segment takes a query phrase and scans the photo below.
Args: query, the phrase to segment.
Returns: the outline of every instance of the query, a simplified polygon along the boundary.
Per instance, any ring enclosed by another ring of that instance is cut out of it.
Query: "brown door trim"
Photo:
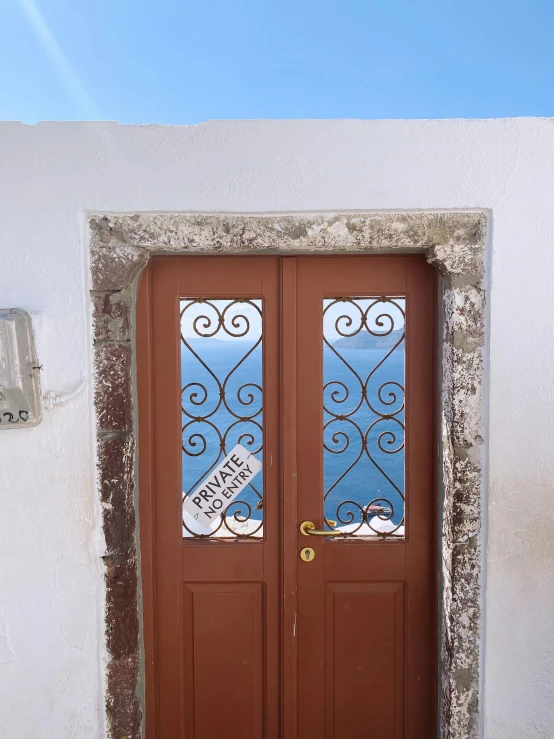
[[[297,739],[297,642],[296,638],[297,624],[297,568],[292,558],[283,556],[286,551],[296,549],[297,530],[298,524],[297,516],[296,431],[296,352],[294,348],[296,344],[296,278],[297,260],[293,257],[281,259],[281,409],[282,497],[282,520],[283,524],[282,565],[283,653],[282,686],[283,736]],[[283,341],[284,334],[288,336],[288,341]]]
[[[137,298],[137,324],[139,328],[136,338],[138,421],[138,471],[139,487],[138,506],[140,526],[140,555],[142,586],[143,637],[144,641],[145,711],[145,729],[147,737],[155,737],[157,732],[156,723],[158,710],[157,693],[157,638],[155,575],[156,561],[155,511],[152,462],[153,456],[152,409],[153,382],[152,363],[153,359],[152,342],[152,271],[149,266],[143,274],[138,287]]]
[[[174,348],[168,356],[152,345],[152,313],[153,299],[162,307],[154,321],[158,326],[158,331],[178,336],[178,326],[168,326],[170,314],[176,316],[178,311],[170,306],[183,291],[179,286],[179,273],[183,258],[165,257],[154,261],[146,270],[139,286],[137,308],[138,331],[137,342],[140,449],[139,457],[141,546],[145,653],[146,702],[146,721],[147,737],[157,737],[158,687],[156,600],[156,537],[165,549],[174,547],[166,533],[167,525],[162,521],[157,525],[152,475],[152,463],[157,441],[153,429],[153,409],[154,363],[160,378],[164,368],[177,361]],[[296,497],[296,412],[297,372],[298,360],[296,355],[297,301],[297,269],[299,263],[309,266],[313,258],[279,258],[281,300],[280,317],[281,337],[286,335],[287,340],[280,339],[281,373],[281,448],[282,462],[281,483],[282,491],[282,618],[281,657],[282,663],[281,710],[282,736],[296,737],[298,724],[297,705],[297,563],[295,555],[298,548],[298,527]],[[179,389],[168,386],[165,376],[157,382],[158,406],[156,413],[167,420],[175,415],[176,433],[181,418],[169,411]],[[163,697],[166,705],[179,703],[179,693],[172,694],[169,685],[176,689],[180,682],[175,675],[164,679]],[[422,264],[425,270],[429,268],[420,258],[409,257],[377,258],[379,264],[414,265]],[[316,259],[314,266],[323,267],[335,259]],[[165,486],[173,488],[174,473],[168,468],[169,477]],[[173,628],[169,623],[162,628],[165,634],[180,628],[176,623]],[[162,454],[167,455],[167,443],[160,439]],[[350,257],[340,263],[355,267]],[[206,263],[206,258],[198,257],[195,264]],[[175,611],[172,617],[180,622],[180,615]],[[408,283],[403,290],[410,295]],[[174,554],[180,560],[180,534],[179,551]],[[168,642],[163,649],[171,649]],[[155,534],[160,529],[161,539]]]

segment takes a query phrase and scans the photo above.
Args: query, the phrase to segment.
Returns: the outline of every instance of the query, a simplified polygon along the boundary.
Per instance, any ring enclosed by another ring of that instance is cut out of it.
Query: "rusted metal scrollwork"
[[[333,502],[333,521],[325,516],[325,525],[331,529],[346,527],[344,537],[368,534],[383,537],[398,537],[404,535],[404,492],[383,467],[377,451],[387,455],[400,454],[404,448],[405,427],[403,413],[405,405],[404,385],[395,380],[386,380],[370,393],[370,384],[378,371],[395,351],[403,351],[405,339],[405,298],[381,296],[367,298],[339,297],[325,301],[324,315],[331,312],[335,332],[342,339],[351,338],[366,332],[387,345],[382,357],[366,374],[358,372],[346,359],[340,348],[341,340],[331,342],[324,335],[324,344],[340,361],[342,366],[348,370],[346,379],[331,379],[324,384],[323,393],[324,423],[324,448],[326,454],[341,455],[350,449],[347,468],[324,491],[325,503],[343,480],[348,481],[348,475],[365,456],[397,494],[401,502],[401,519],[395,523],[395,502],[375,490],[363,504],[351,498]],[[348,304],[343,315],[333,318],[340,303]],[[391,523],[384,527],[383,521]],[[392,337],[384,343],[385,337]]]
[[[181,327],[186,323],[188,311],[195,315],[191,320],[194,338],[213,339],[225,334],[231,339],[252,339],[248,349],[223,377],[219,377],[181,332],[181,342],[209,376],[208,384],[193,380],[182,387],[182,449],[185,456],[198,458],[205,454],[210,457],[210,462],[183,494],[183,499],[193,492],[238,442],[253,454],[259,454],[263,447],[261,374],[259,382],[247,382],[231,388],[233,379],[262,342],[261,321],[261,301],[245,299],[230,300],[195,298],[182,300]],[[234,500],[221,515],[216,526],[206,533],[201,533],[190,528],[183,516],[183,526],[187,536],[199,538],[235,539],[245,537],[261,537],[263,529],[263,495],[255,484],[248,483],[257,503],[253,505],[245,500]],[[245,314],[253,309],[259,318],[259,328],[253,328],[251,319]],[[238,306],[248,306],[244,312],[236,312]],[[262,520],[252,518],[255,509]],[[201,303],[202,313],[197,315]]]

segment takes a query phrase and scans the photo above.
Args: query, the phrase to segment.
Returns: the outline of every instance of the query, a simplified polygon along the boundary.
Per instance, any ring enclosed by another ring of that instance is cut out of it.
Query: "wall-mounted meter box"
[[[0,430],[22,428],[38,425],[42,419],[42,398],[40,382],[40,369],[37,359],[31,317],[24,309],[0,309]]]

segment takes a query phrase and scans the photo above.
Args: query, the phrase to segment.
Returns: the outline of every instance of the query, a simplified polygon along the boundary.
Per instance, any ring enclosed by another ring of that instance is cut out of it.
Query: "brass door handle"
[[[309,521],[305,521],[300,524],[299,530],[301,534],[305,536],[313,535],[320,536],[344,536],[343,532],[339,531],[334,531],[316,530],[313,522]]]

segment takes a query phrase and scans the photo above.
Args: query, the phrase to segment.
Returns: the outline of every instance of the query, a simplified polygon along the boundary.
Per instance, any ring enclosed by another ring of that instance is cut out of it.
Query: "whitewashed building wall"
[[[23,307],[32,313],[43,372],[43,390],[71,396],[45,413],[44,423],[33,429],[0,432],[0,736],[10,739],[87,739],[104,736],[104,685],[102,538],[94,477],[88,249],[84,215],[89,211],[287,212],[294,211],[483,209],[489,215],[488,272],[489,302],[485,414],[487,423],[482,642],[482,739],[546,739],[553,736],[554,716],[554,165],[554,121],[546,118],[479,121],[308,121],[214,122],[190,127],[122,126],[112,123],[0,124],[0,307]]]

